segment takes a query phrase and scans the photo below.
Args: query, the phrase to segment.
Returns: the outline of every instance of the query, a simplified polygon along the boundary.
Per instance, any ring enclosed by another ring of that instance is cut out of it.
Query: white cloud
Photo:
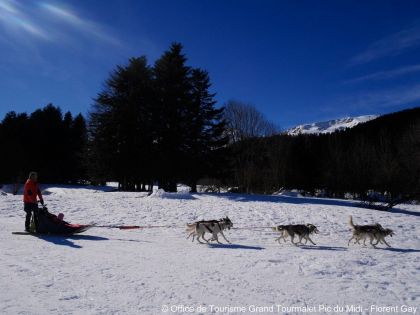
[[[361,64],[370,62],[380,58],[397,55],[402,53],[403,51],[420,44],[420,27],[416,26],[411,28],[400,31],[384,38],[373,43],[364,51],[352,58],[351,63],[353,65]]]
[[[13,0],[0,0],[0,36],[7,37],[9,41],[15,42],[25,46],[27,41],[36,41],[40,40],[49,41],[55,44],[59,44],[66,43],[66,39],[70,42],[78,41],[83,37],[98,43],[116,45],[120,45],[119,41],[106,30],[105,26],[88,19],[83,18],[72,9],[60,7],[49,2],[27,1],[18,2]]]
[[[323,107],[323,110],[327,112],[333,112],[340,111],[344,109],[347,111],[358,111],[362,110],[373,113],[381,109],[404,105],[420,106],[420,84],[411,86],[401,87],[390,89],[384,89],[373,91],[366,91],[350,95],[337,100],[328,106]]]
[[[28,35],[39,39],[48,40],[49,38],[46,33],[40,25],[24,10],[15,2],[10,0],[0,0],[0,20],[3,31],[10,37],[17,36],[23,36]]]
[[[345,81],[345,83],[355,83],[373,80],[380,80],[391,79],[400,76],[412,73],[419,72],[420,72],[420,64],[416,64],[414,65],[404,66],[396,69],[384,71],[381,71],[356,78]]]
[[[108,34],[104,27],[90,20],[81,18],[77,13],[70,9],[57,6],[50,3],[44,3],[44,2],[39,4],[43,10],[48,12],[52,16],[56,18],[56,21],[62,24],[65,23],[81,33],[86,36],[92,36],[99,40],[115,45],[120,45],[119,41],[114,37]]]

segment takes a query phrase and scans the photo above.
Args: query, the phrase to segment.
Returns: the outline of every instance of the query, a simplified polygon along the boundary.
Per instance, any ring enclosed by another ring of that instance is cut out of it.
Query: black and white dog
[[[199,221],[193,223],[187,224],[187,228],[186,231],[189,232],[187,239],[191,236],[193,242],[196,235],[198,243],[204,243],[200,241],[200,237],[207,243],[210,241],[214,240],[218,243],[221,244],[218,239],[218,234],[222,235],[226,242],[230,243],[226,238],[222,231],[232,228],[233,224],[231,220],[227,216],[219,220]],[[204,233],[208,233],[212,234],[212,238],[209,240],[204,237]]]

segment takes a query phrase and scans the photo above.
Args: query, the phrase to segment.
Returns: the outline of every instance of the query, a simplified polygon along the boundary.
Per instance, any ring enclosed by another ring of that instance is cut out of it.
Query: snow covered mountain
[[[288,130],[285,132],[289,135],[310,134],[320,134],[331,133],[340,130],[351,128],[361,123],[365,123],[366,122],[374,119],[378,117],[377,115],[367,115],[363,116],[355,117],[350,117],[333,120],[321,122],[299,125]]]

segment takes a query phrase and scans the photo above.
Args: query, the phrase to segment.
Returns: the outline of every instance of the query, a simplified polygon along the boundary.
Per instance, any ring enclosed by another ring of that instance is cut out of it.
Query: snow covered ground
[[[69,237],[11,235],[11,231],[21,231],[25,225],[21,196],[0,194],[0,314],[9,314],[257,314],[403,314],[419,314],[420,288],[420,206],[404,205],[390,213],[369,210],[356,207],[350,201],[282,196],[269,196],[226,194],[177,194],[157,193],[151,196],[140,193],[125,193],[93,188],[51,187],[44,192],[46,201],[51,212],[63,212],[67,221],[78,223],[157,225],[164,225],[168,227],[129,230],[94,228],[80,235]],[[203,219],[217,219],[226,215],[230,216],[235,228],[273,226],[278,224],[311,222],[316,225],[322,234],[311,237],[318,245],[295,247],[289,243],[280,245],[274,241],[276,234],[268,229],[234,229],[224,233],[233,245],[202,245],[186,240],[185,223]],[[393,229],[397,235],[387,240],[394,246],[390,249],[346,245],[351,233],[347,222],[349,215],[353,215],[355,223],[364,224],[376,222]]]

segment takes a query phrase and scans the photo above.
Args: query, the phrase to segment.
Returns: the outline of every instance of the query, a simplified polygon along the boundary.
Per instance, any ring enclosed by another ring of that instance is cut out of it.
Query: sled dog
[[[194,237],[197,236],[197,241],[200,243],[204,243],[200,241],[200,237],[207,243],[214,240],[218,243],[221,244],[218,239],[218,234],[221,234],[224,239],[227,243],[230,243],[226,238],[223,232],[223,230],[229,229],[233,227],[232,221],[226,216],[226,217],[219,220],[199,221],[193,223],[187,224],[186,232],[189,232],[187,239],[192,235],[192,241],[194,241]],[[205,233],[209,233],[212,234],[212,238],[207,240],[204,236]]]
[[[316,245],[310,237],[310,234],[319,233],[319,232],[316,226],[312,224],[308,224],[304,225],[300,224],[298,225],[280,225],[272,228],[272,230],[280,233],[280,237],[275,239],[280,243],[280,239],[282,239],[286,242],[289,235],[292,241],[291,242],[295,245],[302,244],[302,239],[305,239],[305,245],[308,240],[314,245]],[[294,240],[295,235],[300,238],[295,244]]]
[[[368,238],[370,239],[370,243],[374,248],[379,243],[383,243],[390,247],[391,247],[386,241],[384,237],[389,236],[393,237],[394,233],[391,229],[384,228],[378,223],[371,225],[355,225],[353,222],[351,215],[349,218],[349,225],[352,227],[353,233],[352,237],[348,240],[348,247],[354,238],[354,244],[360,244],[360,241],[363,240],[363,244],[366,245],[366,239]],[[376,239],[376,243],[372,242]]]

